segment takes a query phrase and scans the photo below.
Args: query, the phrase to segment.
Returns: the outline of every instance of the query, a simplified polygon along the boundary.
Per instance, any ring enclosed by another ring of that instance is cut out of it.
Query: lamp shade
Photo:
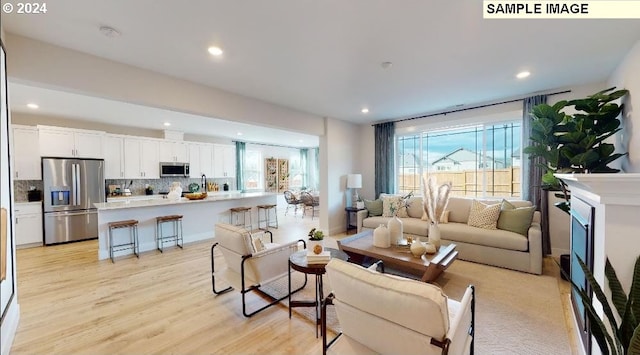
[[[347,178],[347,188],[362,188],[362,178],[361,174],[349,174]]]

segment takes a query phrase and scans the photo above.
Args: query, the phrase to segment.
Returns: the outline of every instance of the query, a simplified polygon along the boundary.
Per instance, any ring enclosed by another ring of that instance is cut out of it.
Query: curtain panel
[[[374,200],[382,193],[393,193],[395,189],[394,158],[394,146],[395,124],[394,122],[388,122],[375,125],[374,140],[375,138],[375,193]]]
[[[240,142],[236,141],[236,188],[243,192],[245,191],[244,180],[244,172],[246,157],[246,142]]]
[[[541,213],[542,245],[543,251],[543,255],[551,254],[551,247],[549,229],[549,219],[547,198],[546,191],[541,191],[542,177],[546,170],[541,166],[545,163],[541,157],[532,158],[527,154],[523,153],[522,164],[523,175],[522,180],[522,193],[523,199],[531,201]],[[523,99],[523,122],[522,126],[523,136],[523,147],[538,143],[530,141],[532,122],[531,111],[534,106],[547,103],[547,95],[538,95]]]
[[[300,172],[302,176],[302,184],[301,186],[309,188],[308,183],[309,183],[309,179],[308,178],[310,175],[309,166],[307,156],[308,158],[308,149],[306,148],[301,148],[299,154],[300,152]]]

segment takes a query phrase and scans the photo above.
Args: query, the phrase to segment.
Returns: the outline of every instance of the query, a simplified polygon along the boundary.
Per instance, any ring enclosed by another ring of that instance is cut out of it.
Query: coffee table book
[[[331,255],[329,251],[323,251],[322,253],[318,254],[313,253],[312,251],[308,251],[307,256],[307,263],[310,264],[321,264],[328,263],[331,259]]]

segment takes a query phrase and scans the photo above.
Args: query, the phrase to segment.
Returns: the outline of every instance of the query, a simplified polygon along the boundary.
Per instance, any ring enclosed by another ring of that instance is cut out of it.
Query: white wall
[[[327,231],[332,235],[346,230],[346,215],[344,209],[346,205],[346,178],[349,173],[360,173],[358,161],[360,160],[360,139],[358,126],[341,120],[325,118],[326,133],[320,140],[320,229]]]
[[[359,193],[362,198],[372,200],[378,198],[375,196],[375,140],[374,136],[375,130],[372,125],[367,124],[365,125],[359,125],[359,132],[360,141],[359,150],[359,157],[357,166],[357,170],[362,174],[362,188]]]
[[[16,254],[14,229],[13,220],[13,210],[11,204],[11,196],[13,189],[9,166],[10,162],[7,158],[11,147],[8,126],[11,122],[9,108],[5,106],[5,102],[0,103],[0,109],[3,110],[0,122],[1,129],[0,140],[1,163],[0,174],[0,203],[2,207],[7,209],[7,216],[8,224],[0,227],[7,228],[8,234],[8,247],[4,245],[0,247],[0,251],[7,254],[7,272],[6,279],[0,282],[0,312],[3,316],[0,325],[0,354],[3,355],[9,354],[18,325],[20,316],[20,311],[18,301],[17,279],[15,254]],[[0,24],[0,37],[4,44],[5,38],[5,34]],[[7,57],[11,55],[8,49],[6,49]],[[2,74],[2,81],[4,81],[4,74]]]
[[[623,102],[625,106],[622,119],[623,133],[617,143],[620,150],[629,152],[628,157],[622,158],[622,171],[629,173],[635,173],[640,172],[640,119],[640,112],[634,110],[640,110],[640,41],[638,41],[613,73],[607,82],[609,86],[615,86],[620,89],[628,89],[629,93]]]

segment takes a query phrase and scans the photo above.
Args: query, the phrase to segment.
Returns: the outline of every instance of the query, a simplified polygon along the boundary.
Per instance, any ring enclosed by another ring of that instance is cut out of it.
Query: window
[[[244,177],[245,190],[263,189],[263,171],[262,152],[257,150],[246,150],[245,154],[245,158]]]
[[[303,176],[304,172],[302,170],[300,156],[299,151],[290,154],[289,163],[289,172],[290,176],[289,183],[289,187],[292,189],[300,189],[303,185]]]
[[[505,123],[468,126],[461,128],[424,132],[414,135],[397,137],[396,161],[398,176],[398,189],[400,193],[417,192],[421,191],[421,176],[435,175],[439,184],[450,180],[453,184],[451,195],[482,197],[520,197],[520,185],[521,125],[519,121]]]

